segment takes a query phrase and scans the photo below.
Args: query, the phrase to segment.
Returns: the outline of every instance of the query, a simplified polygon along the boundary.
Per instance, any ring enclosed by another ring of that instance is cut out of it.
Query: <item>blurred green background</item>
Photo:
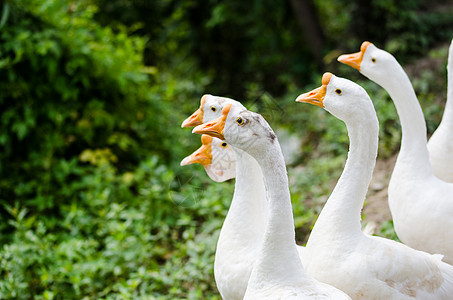
[[[381,127],[379,160],[391,157],[399,150],[400,130],[394,106],[385,91],[350,68],[336,62],[337,55],[358,51],[362,41],[367,40],[392,53],[409,73],[424,111],[430,134],[439,123],[445,102],[447,49],[453,35],[453,5],[452,1],[392,0],[292,0],[284,1],[262,0],[152,0],[7,0],[0,3],[0,299],[219,299],[213,276],[213,262],[217,238],[232,197],[235,182],[213,183],[200,165],[180,167],[178,163],[200,145],[200,137],[180,128],[180,123],[198,107],[201,96],[206,93],[235,98],[266,117],[271,125],[296,145],[288,162],[298,243],[303,244],[346,159],[348,140],[345,126],[321,109],[293,102],[298,94],[319,86],[324,70],[354,80],[366,88],[375,103]],[[390,220],[376,233],[394,238]]]

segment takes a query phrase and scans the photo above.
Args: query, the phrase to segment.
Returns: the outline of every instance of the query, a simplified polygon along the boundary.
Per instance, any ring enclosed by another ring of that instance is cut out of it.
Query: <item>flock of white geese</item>
[[[295,101],[313,104],[323,108],[346,124],[350,142],[348,155],[343,172],[317,220],[305,247],[296,245],[294,225],[286,167],[276,134],[261,115],[248,110],[241,103],[228,98],[206,95],[202,96],[200,108],[182,123],[182,127],[195,127],[192,132],[201,134],[202,147],[182,161],[181,166],[200,162],[212,179],[219,182],[236,177],[233,199],[219,236],[215,257],[214,272],[217,287],[223,299],[453,299],[453,40],[449,50],[447,103],[441,124],[428,143],[426,126],[422,110],[409,79],[402,67],[392,55],[368,42],[363,43],[359,52],[340,56],[337,60],[356,69],[385,89],[392,98],[401,122],[402,135],[401,148],[389,183],[388,200],[396,232],[402,243],[364,233],[361,229],[361,211],[376,162],[378,147],[379,124],[372,101],[364,89],[352,81],[326,73],[322,76],[322,86],[298,97]]]

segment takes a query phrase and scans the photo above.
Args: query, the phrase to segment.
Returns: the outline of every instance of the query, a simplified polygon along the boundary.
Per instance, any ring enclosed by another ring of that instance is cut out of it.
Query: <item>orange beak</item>
[[[367,41],[366,41],[362,43],[361,47],[360,52],[349,54],[342,55],[338,57],[338,61],[345,64],[350,66],[360,71],[360,67],[362,62],[363,56],[367,48],[371,43]]]
[[[205,94],[207,95],[203,95],[201,99],[200,106],[191,116],[184,120],[181,126],[182,128],[189,127],[194,127],[199,125],[203,123],[203,108],[206,101],[206,99],[209,95]]]
[[[182,166],[198,163],[204,166],[206,166],[212,163],[212,159],[211,146],[212,137],[207,135],[202,135],[202,146],[198,149],[192,154],[183,159],[180,164]]]
[[[225,105],[222,111],[222,115],[218,118],[209,122],[199,125],[193,129],[192,133],[205,134],[218,138],[222,140],[225,140],[223,133],[224,128],[227,117],[232,105],[230,104],[226,104],[228,105]]]
[[[311,104],[324,108],[323,102],[326,94],[327,86],[330,81],[330,80],[333,75],[332,73],[327,72],[323,74],[322,81],[322,86],[311,91],[303,94],[297,97],[296,101],[298,102],[302,102]]]

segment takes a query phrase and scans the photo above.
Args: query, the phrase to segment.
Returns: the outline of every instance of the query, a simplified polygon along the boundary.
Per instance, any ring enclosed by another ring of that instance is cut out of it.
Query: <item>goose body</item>
[[[268,200],[261,170],[256,160],[245,152],[230,145],[225,142],[207,135],[202,135],[202,147],[183,160],[180,164],[200,163],[204,166],[209,177],[215,181],[220,182],[236,177],[235,190],[229,211],[222,227],[217,245],[214,267],[214,273],[218,289],[224,299],[243,299],[253,266],[258,252],[260,248],[268,215]],[[239,110],[245,110],[244,106],[233,99],[209,95],[204,95],[201,100],[200,108],[184,121],[182,127],[196,126],[221,116],[221,111],[225,105],[230,104]],[[297,249],[300,259],[304,258],[304,247],[298,245]]]
[[[360,229],[361,211],[374,168],[377,154],[379,125],[373,105],[366,92],[358,85],[348,80],[326,73],[323,77],[323,85],[318,89],[298,97],[297,101],[310,103],[323,107],[346,124],[350,141],[349,153],[342,175],[316,221],[305,250],[310,258],[305,265],[308,273],[318,280],[332,285],[342,290],[355,299],[450,299],[453,294],[453,266],[441,261],[441,255],[433,255],[413,249],[403,244],[382,238],[363,234]]]
[[[236,173],[235,189],[232,201],[220,233],[217,245],[214,264],[214,275],[217,287],[223,299],[230,300],[243,299],[254,263],[256,257],[261,245],[267,220],[268,213],[266,191],[261,170],[255,159],[239,149],[233,147],[233,158],[236,162],[235,175]],[[224,106],[228,104],[233,105],[238,110],[246,110],[243,105],[232,99],[208,95],[204,95],[201,100],[200,108],[184,121],[182,127],[192,127],[212,120],[220,116]],[[213,152],[211,155],[221,163],[225,156],[216,156]]]
[[[368,42],[364,42],[361,47],[361,51],[355,54],[339,56],[339,60],[358,69],[361,73],[381,86],[389,93],[396,107],[401,122],[402,132],[401,148],[389,183],[388,196],[389,206],[393,219],[395,231],[402,242],[413,248],[425,251],[434,254],[438,253],[444,255],[443,261],[453,264],[453,184],[441,180],[433,174],[427,146],[426,126],[422,111],[411,84],[405,72],[392,55]]]
[[[444,112],[441,123],[428,141],[428,148],[430,161],[434,174],[439,178],[447,182],[453,182],[453,39],[449,48],[449,52],[447,70],[447,98]]]
[[[226,105],[220,118],[196,127],[192,132],[207,134],[224,139],[233,146],[250,155],[259,163],[269,195],[269,215],[260,249],[257,255],[244,298],[245,300],[250,299],[350,299],[346,294],[335,288],[315,280],[305,272],[300,259],[295,242],[295,232],[285,165],[282,153],[276,136],[262,116],[251,112],[232,108],[231,105]]]

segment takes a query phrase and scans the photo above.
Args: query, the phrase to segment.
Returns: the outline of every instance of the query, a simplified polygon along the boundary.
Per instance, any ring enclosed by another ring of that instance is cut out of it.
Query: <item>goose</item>
[[[449,50],[447,69],[447,99],[441,122],[431,137],[428,142],[428,148],[431,166],[432,166],[434,174],[441,179],[448,182],[453,182],[453,41],[452,39]]]
[[[323,108],[346,124],[350,141],[348,157],[343,172],[320,214],[309,237],[305,250],[310,258],[305,265],[308,273],[318,280],[332,285],[342,290],[355,299],[451,299],[453,292],[453,266],[441,261],[441,255],[434,255],[411,248],[401,243],[383,238],[363,234],[360,229],[361,211],[372,175],[377,156],[379,124],[372,102],[363,88],[349,80],[325,73],[322,78],[322,87],[301,95],[295,101],[313,104]]]
[[[402,100],[406,93],[410,98],[415,98],[418,107],[419,104],[406,73],[390,53],[383,50],[379,49],[369,42],[362,43],[360,52],[347,55],[343,55],[338,58],[339,61],[359,70],[363,74],[380,85],[390,93],[391,84],[390,80],[403,80],[408,87],[404,86],[399,88],[405,88],[398,95]],[[449,49],[449,55],[447,68],[448,74],[448,81],[447,100],[441,124],[433,134],[428,143],[429,158],[433,174],[445,182],[453,182],[453,99],[453,81],[453,39]],[[363,60],[365,53],[370,45],[369,52],[378,53],[387,60],[378,59],[375,54],[371,57],[368,53],[369,60]],[[390,75],[392,71],[397,71],[396,77],[383,78]],[[400,101],[397,99],[393,99],[394,101]],[[395,84],[392,88],[396,89]],[[396,91],[392,94],[396,95]]]
[[[255,159],[240,149],[232,147],[236,164],[236,174],[235,189],[232,201],[220,233],[216,249],[214,264],[214,275],[217,287],[223,299],[228,300],[236,300],[243,299],[256,257],[261,245],[268,216],[268,203],[261,169]],[[206,94],[201,99],[200,108],[182,123],[182,127],[192,127],[212,120],[221,116],[223,107],[228,104],[232,105],[238,110],[245,110],[244,106],[233,99]]]
[[[252,299],[351,299],[347,295],[335,288],[315,280],[305,272],[296,247],[294,223],[293,218],[285,164],[278,140],[274,132],[261,115],[245,110],[239,110],[227,103],[222,110],[222,116],[210,122],[198,126],[193,129],[193,133],[207,134],[226,141],[236,148],[254,157],[260,166],[269,195],[269,217],[260,249],[257,255],[244,297],[245,300]]]
[[[256,238],[264,236],[264,229],[268,214],[267,201],[263,198],[266,193],[264,183],[255,184],[259,178],[263,178],[261,170],[253,157],[244,152],[229,145],[225,147],[226,142],[206,135],[202,135],[202,146],[191,155],[183,159],[180,165],[187,165],[193,163],[201,163],[212,180],[219,182],[235,177],[236,167],[240,175],[236,178],[235,191],[231,206],[221,230],[217,246],[214,267],[214,275],[217,287],[223,299],[243,299],[255,258],[260,246],[259,242],[253,242],[243,230],[243,226],[248,226],[255,231]],[[200,119],[207,122],[220,116],[224,105],[231,104],[239,109],[246,109],[238,102],[229,98],[208,95],[202,96],[200,108],[183,122],[183,127],[190,127],[201,122],[192,120]],[[247,220],[249,214],[265,214],[259,221],[252,224]],[[304,246],[297,245],[297,251],[303,264],[306,259]],[[365,234],[373,234],[373,229],[370,222],[363,230]],[[264,206],[264,209],[254,210],[253,205],[241,204],[245,201],[250,201],[260,207]],[[236,165],[236,151],[241,158]],[[249,255],[242,255],[244,251],[249,251]]]
[[[196,163],[203,165],[209,177],[216,182],[223,182],[236,177],[236,157],[233,149],[225,141],[206,135],[202,135],[201,138],[202,146],[193,153],[182,160],[180,164],[182,166],[188,165]]]
[[[260,248],[268,215],[268,202],[261,169],[255,159],[243,151],[229,145],[228,149],[234,149],[226,156],[220,154],[224,151],[212,151],[216,146],[212,144],[209,150],[209,142],[206,137],[204,150],[197,151],[200,155],[209,156],[212,161],[225,168],[230,168],[234,166],[230,162],[234,160],[236,164],[235,174],[237,174],[235,185],[235,190],[229,211],[222,227],[217,244],[214,266],[214,275],[217,287],[223,299],[243,299],[257,253]],[[222,110],[226,104],[230,104],[239,110],[245,110],[244,106],[237,101],[233,99],[205,94],[201,99],[200,108],[183,122],[182,127],[192,127],[212,120],[221,116]],[[304,255],[304,246],[296,246],[301,260]],[[184,164],[195,158],[194,154],[183,160]],[[207,171],[213,166],[205,165]],[[212,143],[220,140],[213,138]],[[208,173],[212,180],[214,178]]]
[[[402,130],[401,148],[389,183],[388,194],[388,201],[394,224],[395,231],[402,242],[413,248],[425,251],[433,254],[438,253],[444,255],[444,261],[453,265],[453,184],[441,180],[434,175],[430,164],[427,146],[426,126],[421,108],[408,77],[402,68],[391,54],[378,48],[369,42],[364,42],[361,46],[361,51],[353,54],[340,56],[338,60],[357,69],[364,75],[384,88],[390,95],[395,105],[400,119]]]

